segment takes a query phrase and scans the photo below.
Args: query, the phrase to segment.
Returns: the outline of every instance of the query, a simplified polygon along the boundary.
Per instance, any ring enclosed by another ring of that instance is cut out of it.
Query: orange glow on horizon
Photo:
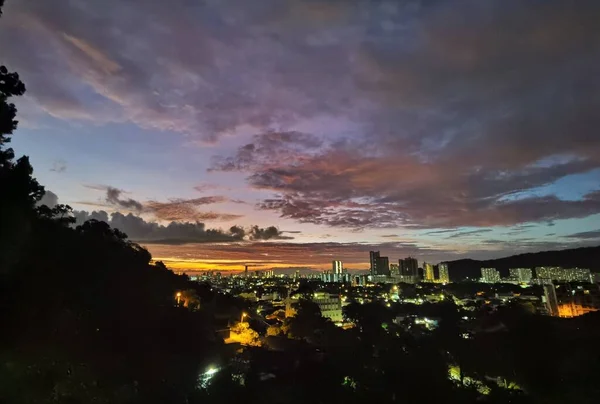
[[[207,259],[205,260],[183,259],[168,257],[154,257],[152,262],[162,261],[168,268],[177,271],[185,272],[204,271],[238,272],[244,270],[245,265],[249,265],[249,271],[262,270],[295,268],[302,269],[308,269],[316,271],[331,270],[331,263],[308,265],[304,264],[289,262],[272,261],[268,262],[256,260],[215,260]],[[368,267],[368,263],[353,263],[343,266],[347,269],[352,270],[366,270]]]

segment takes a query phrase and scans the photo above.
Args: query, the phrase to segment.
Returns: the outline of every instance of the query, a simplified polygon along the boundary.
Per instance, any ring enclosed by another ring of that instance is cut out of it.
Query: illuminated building
[[[547,283],[548,281],[569,282],[584,282],[588,283],[592,282],[592,276],[589,269],[575,268],[549,267],[537,267],[535,270],[537,283]]]
[[[380,257],[380,252],[378,251],[370,251],[370,275],[373,276],[378,275],[377,264],[377,262]]]
[[[591,312],[600,310],[600,290],[598,285],[591,285],[588,287],[577,286],[567,283],[554,284],[553,282],[543,284],[544,292],[544,301],[548,310],[548,314],[557,317],[569,318],[579,316]]]
[[[446,263],[441,263],[438,265],[439,273],[439,282],[445,284],[450,283],[450,279],[449,275],[448,264]]]
[[[365,286],[367,283],[367,275],[357,275],[352,277],[352,286],[356,287],[357,286]]]
[[[337,274],[341,274],[343,269],[343,265],[342,261],[336,260],[334,261],[332,261],[332,269],[333,273]]]
[[[318,292],[313,295],[312,301],[318,305],[320,310],[323,317],[331,319],[332,322],[336,323],[340,323],[343,321],[341,300],[339,295],[322,292]]]
[[[509,271],[511,280],[521,283],[530,283],[532,279],[533,275],[532,274],[532,270],[529,268],[510,268]]]
[[[332,272],[334,276],[334,282],[343,282],[343,265],[342,261],[336,260],[332,262]]]
[[[320,277],[321,280],[326,283],[337,282],[341,283],[346,282],[350,282],[350,275],[347,270],[343,269],[343,265],[342,261],[332,261],[332,271],[327,270],[322,273]]]
[[[548,283],[543,285],[544,294],[543,301],[544,302],[549,315],[554,316],[558,316],[559,311],[558,310],[558,299],[556,293],[555,287],[552,283]]]
[[[399,269],[399,265],[397,264],[390,264],[390,275],[394,276],[396,275],[400,275]]]
[[[424,263],[424,281],[427,282],[434,282],[435,280],[434,267],[432,264]]]
[[[494,268],[481,268],[481,282],[486,283],[499,283],[501,279],[500,276],[499,272]]]

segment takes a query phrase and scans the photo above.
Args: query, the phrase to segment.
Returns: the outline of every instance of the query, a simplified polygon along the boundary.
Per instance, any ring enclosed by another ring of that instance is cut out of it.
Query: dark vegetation
[[[242,302],[176,275],[159,263],[153,264],[147,250],[129,241],[125,234],[93,219],[75,228],[69,206],[36,206],[45,191],[35,179],[27,157],[16,159],[8,144],[16,125],[16,110],[9,98],[24,94],[25,88],[17,75],[1,67],[0,80],[0,402],[13,404],[54,403],[63,404],[96,403],[223,403],[234,402],[289,403],[373,402],[386,403],[527,403],[595,403],[599,395],[600,331],[598,313],[567,321],[531,315],[514,306],[492,313],[476,312],[473,319],[505,324],[502,332],[482,332],[467,340],[459,337],[466,325],[462,311],[448,299],[443,303],[419,308],[351,303],[345,309],[345,316],[357,326],[344,331],[323,317],[317,307],[307,299],[302,299],[296,316],[286,320],[280,330],[266,339],[263,347],[249,347],[236,352],[225,345],[218,332],[247,308]],[[437,330],[417,332],[393,321],[397,315],[416,311],[441,319]],[[460,378],[471,377],[492,388],[487,395],[448,377],[448,365],[460,366]],[[200,389],[198,377],[211,365],[222,368],[209,385]],[[176,305],[175,294],[181,290],[184,303]],[[506,381],[505,386],[489,380],[490,376]],[[507,388],[510,382],[517,383],[523,390]]]

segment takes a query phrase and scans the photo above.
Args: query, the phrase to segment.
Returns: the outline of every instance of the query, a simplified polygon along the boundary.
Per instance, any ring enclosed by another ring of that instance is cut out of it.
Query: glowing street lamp
[[[177,292],[176,294],[177,304],[178,306],[180,303],[180,301],[182,294],[181,292]]]
[[[241,322],[243,322],[245,317],[247,316],[247,313],[242,313],[241,318]]]

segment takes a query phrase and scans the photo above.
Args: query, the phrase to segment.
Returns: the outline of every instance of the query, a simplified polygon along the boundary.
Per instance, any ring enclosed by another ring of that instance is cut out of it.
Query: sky
[[[7,0],[0,23],[0,62],[20,74],[28,93],[16,101],[20,123],[12,144],[18,154],[30,155],[36,176],[48,191],[43,202],[70,204],[79,221],[95,218],[108,221],[176,270],[241,270],[246,262],[259,268],[331,268],[331,260],[342,260],[349,269],[367,269],[369,250],[379,250],[393,261],[410,255],[428,263],[463,258],[487,259],[520,253],[600,244],[600,2],[552,0],[127,0]]]

